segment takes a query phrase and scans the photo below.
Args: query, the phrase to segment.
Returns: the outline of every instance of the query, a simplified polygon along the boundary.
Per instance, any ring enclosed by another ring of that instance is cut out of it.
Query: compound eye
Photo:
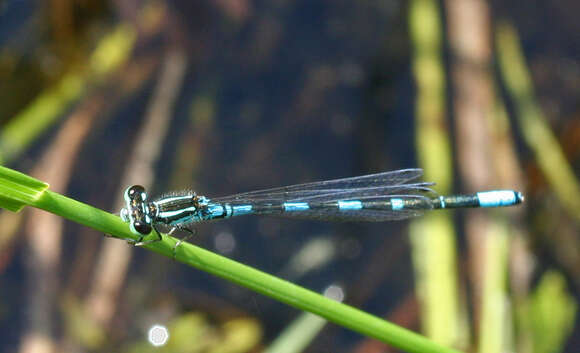
[[[146,235],[150,233],[152,230],[152,229],[151,225],[145,223],[139,222],[134,222],[133,225],[133,229],[134,227],[135,231],[142,235]]]
[[[143,194],[145,192],[145,188],[143,186],[139,185],[134,185],[130,187],[129,187],[126,192],[129,197],[132,198],[134,198],[136,194],[137,195]]]

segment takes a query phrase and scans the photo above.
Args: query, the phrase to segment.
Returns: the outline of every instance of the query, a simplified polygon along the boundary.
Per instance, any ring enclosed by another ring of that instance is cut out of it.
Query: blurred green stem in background
[[[485,249],[483,253],[486,259],[485,275],[482,279],[482,300],[481,321],[479,329],[479,342],[478,353],[484,353],[503,352],[514,351],[512,329],[513,320],[511,319],[512,305],[507,293],[508,274],[509,238],[513,232],[507,219],[498,216],[494,218],[486,232],[484,242],[481,246]]]
[[[263,353],[298,353],[303,352],[314,339],[317,336],[327,323],[327,321],[321,317],[310,313],[303,313],[288,326],[286,328],[281,335],[278,336]]]
[[[566,340],[573,331],[577,309],[577,304],[574,298],[568,292],[565,279],[560,273],[553,271],[548,271],[542,277],[536,289],[529,299],[528,309],[531,316],[532,336],[534,353],[552,353],[564,351]],[[531,323],[524,323],[527,325]]]
[[[528,147],[534,151],[536,159],[549,184],[570,215],[578,221],[580,217],[580,187],[568,162],[560,146],[534,97],[533,86],[517,34],[513,26],[505,22],[500,22],[496,29],[496,40],[498,60],[502,78],[505,82],[508,93],[514,104],[516,111],[516,117]]]
[[[59,118],[63,118],[67,109],[85,93],[90,86],[103,80],[104,76],[112,72],[125,62],[132,50],[136,37],[135,31],[129,25],[119,25],[113,32],[103,38],[95,49],[89,61],[88,70],[75,69],[65,75],[52,87],[45,90],[21,112],[9,120],[0,133],[0,163],[5,164],[11,162],[27,149],[40,135],[57,122]]]
[[[366,336],[373,337],[408,352],[450,352],[458,352],[442,346],[418,334],[357,309],[325,297],[319,294],[193,245],[188,243],[183,243],[176,249],[175,260],[231,281],[262,294],[295,307],[318,315],[330,321],[360,333]],[[19,212],[26,205],[39,208],[122,239],[135,239],[138,237],[131,233],[128,226],[117,216],[53,192],[47,189],[48,185],[31,177],[4,167],[0,167],[0,207]],[[171,258],[174,254],[174,249],[177,239],[163,234],[163,240],[143,247]]]
[[[416,142],[419,164],[424,170],[426,180],[437,180],[436,190],[442,194],[449,194],[453,182],[450,138],[447,127],[445,101],[445,72],[442,56],[442,40],[443,30],[438,2],[431,0],[413,0],[409,7],[409,22],[412,47],[412,66],[417,89],[415,114],[416,118]],[[411,222],[410,232],[416,279],[417,295],[421,303],[423,331],[432,339],[445,345],[464,346],[469,342],[469,331],[462,314],[458,297],[455,231],[450,214],[439,213],[427,215]]]

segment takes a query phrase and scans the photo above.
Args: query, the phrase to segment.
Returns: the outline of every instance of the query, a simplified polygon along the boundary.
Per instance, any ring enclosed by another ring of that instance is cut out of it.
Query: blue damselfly
[[[131,231],[140,238],[132,243],[142,245],[161,240],[161,236],[158,227],[170,228],[170,234],[178,228],[192,234],[190,227],[196,223],[252,214],[316,220],[378,222],[404,219],[421,215],[425,210],[476,207],[499,207],[516,205],[522,203],[524,198],[520,192],[509,190],[485,191],[467,195],[440,196],[430,188],[434,183],[417,181],[422,175],[422,169],[405,169],[368,175],[302,184],[242,193],[224,197],[210,198],[191,192],[174,192],[149,202],[144,187],[137,185],[127,188],[124,195],[125,205],[120,214],[123,220],[129,223]],[[153,229],[157,235],[156,239],[142,241]]]

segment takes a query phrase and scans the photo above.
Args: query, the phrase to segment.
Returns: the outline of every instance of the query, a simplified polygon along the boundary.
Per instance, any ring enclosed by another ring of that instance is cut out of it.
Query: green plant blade
[[[0,207],[15,212],[20,211],[24,206],[29,205],[38,200],[44,191],[48,188],[48,184],[24,174],[11,169],[0,166]]]

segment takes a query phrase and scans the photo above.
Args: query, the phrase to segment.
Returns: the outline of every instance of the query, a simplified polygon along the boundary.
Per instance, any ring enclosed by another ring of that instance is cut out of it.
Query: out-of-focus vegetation
[[[114,212],[121,206],[124,187],[141,183],[158,195],[168,190],[190,188],[211,197],[282,185],[410,167],[421,167],[440,193],[474,192],[480,189],[511,188],[525,192],[526,204],[512,210],[432,212],[417,221],[366,225],[245,218],[199,226],[195,244],[320,292],[334,282],[346,295],[346,303],[422,333],[447,346],[466,351],[573,352],[580,343],[577,315],[580,281],[579,201],[580,113],[579,3],[573,0],[553,2],[458,0],[253,2],[246,0],[192,1],[48,1],[8,0],[0,2],[0,163],[49,182],[52,190]],[[376,352],[390,349],[339,327],[297,318],[301,313],[214,277],[38,211],[0,213],[1,351],[43,352],[78,351],[150,351],[146,330],[157,322],[169,327],[169,344],[155,350],[205,352],[251,352],[277,349],[334,352]],[[299,323],[310,328],[294,346],[280,343],[296,334]]]

